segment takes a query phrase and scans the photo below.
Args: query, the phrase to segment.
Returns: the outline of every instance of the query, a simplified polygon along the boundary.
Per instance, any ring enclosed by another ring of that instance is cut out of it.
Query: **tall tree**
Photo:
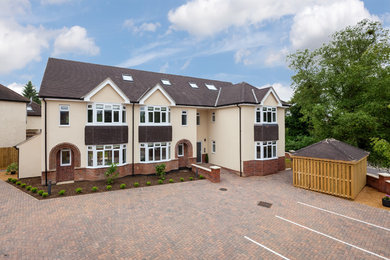
[[[296,73],[292,78],[294,91],[292,102],[299,106],[304,119],[312,128],[311,133],[314,137],[320,139],[328,137],[334,137],[365,149],[370,149],[370,138],[379,137],[390,141],[390,110],[387,105],[390,98],[390,40],[388,30],[384,29],[380,23],[367,20],[363,20],[354,26],[350,26],[332,35],[331,41],[320,48],[315,50],[300,50],[288,56],[290,66]]]
[[[33,86],[31,81],[27,81],[29,82],[24,86],[23,93],[22,91],[23,96],[29,99],[32,98],[33,101],[39,104],[41,104],[41,103],[38,97],[38,94],[34,86]]]

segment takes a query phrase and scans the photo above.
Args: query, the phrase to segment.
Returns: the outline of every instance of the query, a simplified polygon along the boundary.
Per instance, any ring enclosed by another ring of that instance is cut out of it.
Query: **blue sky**
[[[273,85],[283,99],[288,100],[292,93],[290,85],[293,72],[287,68],[286,55],[302,48],[316,48],[328,40],[330,34],[349,25],[353,25],[365,18],[381,21],[385,27],[390,27],[390,0],[384,0],[197,0],[184,1],[118,0],[114,1],[102,0],[0,0],[0,83],[19,92],[29,79],[39,89],[48,57],[53,57],[160,72],[222,80],[237,83],[244,81],[258,87]]]

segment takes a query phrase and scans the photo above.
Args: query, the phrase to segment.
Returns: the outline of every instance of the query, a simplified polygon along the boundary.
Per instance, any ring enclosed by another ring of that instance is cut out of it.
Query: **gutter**
[[[241,141],[242,137],[241,122],[241,108],[238,103],[237,106],[239,109],[239,155],[240,171],[240,177],[242,177],[242,139]]]
[[[132,172],[134,176],[135,174],[134,168],[135,170],[134,161],[134,105],[135,105],[133,102],[132,109]]]
[[[45,186],[49,185],[48,184],[48,180],[47,166],[47,103],[44,97],[43,100],[45,104],[45,112],[44,110],[45,116],[45,124],[44,128],[45,128],[44,132],[45,136]]]

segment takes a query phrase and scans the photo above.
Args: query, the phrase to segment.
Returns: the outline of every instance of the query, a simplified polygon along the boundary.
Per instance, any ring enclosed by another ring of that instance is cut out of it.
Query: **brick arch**
[[[74,167],[80,167],[80,160],[81,156],[80,155],[80,151],[77,146],[74,145],[70,143],[64,142],[65,143],[61,143],[52,148],[49,155],[49,170],[53,170],[57,168],[56,167],[57,154],[60,150],[65,149],[71,149],[73,158],[72,160],[74,164]]]
[[[186,145],[187,155],[188,158],[193,157],[193,150],[192,145],[190,141],[186,139],[182,139],[178,141],[175,146],[175,158],[178,158],[178,146],[180,143],[184,143]]]

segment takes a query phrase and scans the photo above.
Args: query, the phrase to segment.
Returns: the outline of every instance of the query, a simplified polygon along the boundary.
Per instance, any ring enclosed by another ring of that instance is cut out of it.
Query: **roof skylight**
[[[167,79],[161,79],[161,82],[165,85],[171,85],[170,81]]]
[[[205,86],[210,90],[216,90],[218,89],[214,86],[216,85],[211,84],[207,84],[206,82]]]
[[[133,77],[130,75],[126,74],[122,74],[122,76],[123,80],[128,81],[133,81]]]
[[[191,83],[190,81],[189,85],[193,88],[198,88],[198,85],[195,83]]]

